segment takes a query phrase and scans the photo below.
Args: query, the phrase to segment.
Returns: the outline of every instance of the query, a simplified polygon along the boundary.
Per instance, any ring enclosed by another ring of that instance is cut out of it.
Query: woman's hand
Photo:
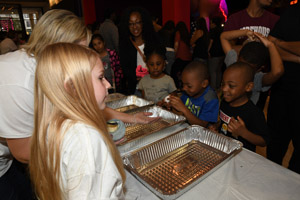
[[[132,123],[133,122],[135,124],[146,124],[154,122],[159,120],[162,117],[149,117],[153,114],[150,112],[140,112],[133,115]]]

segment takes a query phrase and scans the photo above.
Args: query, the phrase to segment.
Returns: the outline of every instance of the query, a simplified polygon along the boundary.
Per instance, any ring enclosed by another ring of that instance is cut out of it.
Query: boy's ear
[[[202,87],[205,88],[209,85],[209,81],[206,79],[202,81]]]
[[[246,92],[251,92],[254,86],[254,82],[249,82],[248,84],[247,82],[246,88]]]

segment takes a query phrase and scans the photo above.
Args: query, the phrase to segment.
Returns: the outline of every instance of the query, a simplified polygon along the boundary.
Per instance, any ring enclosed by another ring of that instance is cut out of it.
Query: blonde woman
[[[27,44],[17,51],[0,56],[0,141],[0,189],[1,199],[32,199],[30,183],[25,170],[19,162],[28,163],[30,155],[30,141],[33,130],[34,122],[33,118],[34,108],[34,81],[36,66],[36,58],[38,58],[41,52],[47,45],[59,42],[65,42],[87,44],[90,39],[91,35],[81,19],[69,11],[63,10],[51,10],[44,14],[35,26]]]
[[[124,198],[122,189],[125,179],[125,175],[121,159],[118,151],[107,131],[106,124],[102,111],[105,107],[104,100],[108,93],[109,83],[104,77],[104,69],[99,56],[95,51],[79,45],[68,43],[58,43],[47,46],[40,56],[37,66],[35,84],[35,109],[34,130],[32,138],[30,169],[31,179],[35,187],[38,198],[43,199],[48,199],[51,195],[51,199],[120,199]]]

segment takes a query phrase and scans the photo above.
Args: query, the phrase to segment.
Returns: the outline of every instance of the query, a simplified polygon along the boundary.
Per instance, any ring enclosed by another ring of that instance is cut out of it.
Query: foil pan
[[[138,108],[149,105],[153,105],[154,103],[155,102],[145,100],[145,99],[140,98],[134,95],[129,95],[131,96],[126,96],[122,98],[121,98],[111,101],[106,102],[106,106],[121,112],[126,112],[133,109]]]
[[[142,143],[149,143],[150,138],[153,141],[155,138],[160,139],[158,135],[163,132],[162,130],[175,125],[185,122],[186,118],[183,116],[175,114],[158,106],[145,106],[140,108],[129,111],[129,114],[135,114],[139,112],[150,112],[153,114],[149,117],[161,117],[161,119],[155,122],[148,124],[137,124],[125,123],[126,129],[125,136],[124,140],[117,145],[121,155],[124,153],[129,152],[133,147]],[[174,133],[175,132],[171,132],[171,129],[168,129],[168,132],[163,135]]]
[[[151,191],[160,198],[165,199],[175,199],[196,185],[213,172],[225,163],[234,155],[240,151],[242,147],[242,143],[238,141],[222,135],[218,134],[199,126],[190,126],[180,131],[137,150],[123,157],[123,162],[126,169]]]
[[[105,100],[106,104],[108,102],[117,100],[125,97],[125,95],[120,93],[112,93],[108,95]]]

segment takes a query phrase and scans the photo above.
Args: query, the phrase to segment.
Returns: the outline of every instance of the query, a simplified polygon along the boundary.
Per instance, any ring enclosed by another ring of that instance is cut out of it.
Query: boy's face
[[[242,105],[248,101],[247,92],[251,91],[253,86],[253,82],[248,83],[247,84],[243,75],[243,71],[239,69],[227,69],[224,73],[223,75],[222,86],[221,85],[224,100],[234,107]]]
[[[182,73],[182,77],[183,91],[185,91],[186,92],[188,96],[195,98],[199,97],[204,91],[208,84],[207,82],[209,81],[205,80],[200,80],[197,72],[187,71],[184,70]]]

